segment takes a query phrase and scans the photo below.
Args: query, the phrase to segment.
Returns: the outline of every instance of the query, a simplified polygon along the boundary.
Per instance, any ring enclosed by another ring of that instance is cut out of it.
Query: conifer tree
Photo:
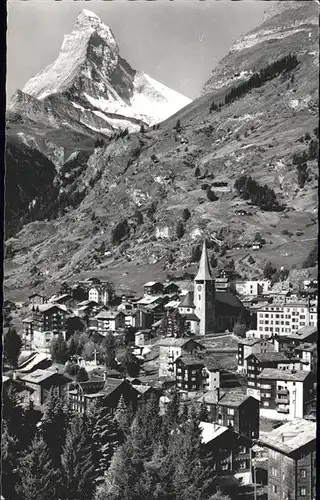
[[[7,333],[5,334],[3,343],[4,355],[4,359],[9,363],[12,368],[17,368],[18,364],[18,359],[21,352],[22,342],[21,338],[13,327],[10,327]]]
[[[51,392],[46,403],[40,429],[44,441],[48,447],[53,462],[56,467],[60,466],[60,458],[64,444],[65,444],[66,434],[67,427],[71,417],[70,412],[66,406],[65,401],[57,395]]]
[[[18,476],[17,472],[19,451],[19,444],[17,438],[9,434],[7,422],[4,419],[2,424],[1,449],[1,480],[2,492],[5,499],[11,500],[17,497],[16,487],[18,482]]]
[[[199,421],[195,407],[192,405],[190,408],[189,417],[185,424],[181,426],[179,430],[175,434],[176,443],[174,443],[178,451],[176,454],[176,464],[174,474],[174,483],[177,500],[188,500],[191,498],[194,500],[204,500],[212,490],[213,480],[213,472],[207,462],[202,445],[202,434],[199,425]]]
[[[20,497],[24,500],[52,500],[58,497],[59,471],[55,468],[51,459],[49,450],[45,443],[42,439],[36,438],[32,443],[30,451],[20,461],[18,469],[19,479],[19,483],[18,488],[20,493]]]
[[[132,405],[126,405],[123,395],[121,395],[121,396],[118,403],[115,414],[115,417],[124,436],[128,435],[133,418],[133,410]]]
[[[204,400],[203,399],[200,405],[198,415],[199,421],[208,422],[209,420],[209,415],[208,411],[207,406]]]
[[[84,418],[77,415],[75,415],[71,421],[67,429],[65,445],[61,457],[62,474],[63,496],[64,500],[91,500],[94,488],[94,466],[92,462],[92,441],[86,429]]]
[[[179,392],[175,389],[172,393],[172,397],[167,405],[165,414],[164,419],[167,424],[172,428],[174,426],[179,422],[180,410],[180,399]]]
[[[95,477],[100,478],[103,476],[104,472],[108,470],[113,455],[116,450],[123,442],[123,433],[115,416],[109,412],[103,402],[97,401],[90,408],[86,416],[87,428],[88,432],[92,439],[92,459],[94,466]]]
[[[62,335],[61,333],[57,338],[53,339],[50,346],[50,352],[53,362],[60,363],[64,364],[68,359],[69,357],[68,348],[67,344]]]

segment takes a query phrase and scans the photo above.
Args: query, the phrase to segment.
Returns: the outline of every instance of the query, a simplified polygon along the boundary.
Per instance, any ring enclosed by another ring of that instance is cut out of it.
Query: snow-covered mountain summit
[[[149,125],[159,122],[167,118],[192,101],[190,99],[169,88],[153,79],[146,74],[135,70],[119,55],[119,48],[111,29],[104,24],[96,14],[84,9],[77,17],[73,31],[65,37],[58,57],[54,62],[28,81],[23,89],[23,93],[43,102],[54,99],[56,107],[58,97],[64,101],[65,114],[69,115],[66,122],[77,120],[93,131],[99,131],[107,135],[115,129],[128,127],[130,131],[136,129],[143,122]],[[11,100],[11,107],[17,107],[17,95]]]

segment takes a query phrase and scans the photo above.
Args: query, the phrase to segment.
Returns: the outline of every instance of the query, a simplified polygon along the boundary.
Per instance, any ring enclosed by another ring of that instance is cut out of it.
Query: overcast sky
[[[171,2],[160,0],[153,2],[118,2],[105,2],[64,0],[60,2],[49,0],[39,0],[19,1],[9,0],[7,4],[8,8],[7,33],[7,88],[8,98],[18,88],[22,88],[29,79],[55,60],[58,55],[64,35],[72,30],[77,15],[84,8],[93,11],[112,29],[120,48],[120,54],[135,69],[142,70],[155,79],[191,98],[197,97],[215,65],[227,53],[229,48],[238,37],[254,28],[262,18],[264,12],[274,2],[205,2],[184,0]]]

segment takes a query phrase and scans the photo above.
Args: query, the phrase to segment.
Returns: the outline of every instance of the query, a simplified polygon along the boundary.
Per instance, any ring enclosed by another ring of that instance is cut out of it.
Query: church
[[[245,314],[245,309],[242,303],[237,296],[230,292],[226,291],[216,291],[215,286],[215,282],[210,268],[207,250],[206,241],[204,241],[203,246],[202,253],[199,264],[198,272],[194,279],[194,288],[193,292],[189,291],[183,298],[178,307],[180,314],[184,316],[189,324],[191,333],[202,336],[210,334],[224,333],[227,330],[232,331],[234,325],[239,318]]]

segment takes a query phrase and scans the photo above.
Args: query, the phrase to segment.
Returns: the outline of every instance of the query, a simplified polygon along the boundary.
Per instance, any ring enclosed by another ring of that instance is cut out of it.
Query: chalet
[[[96,315],[94,319],[97,321],[97,329],[98,333],[104,335],[109,332],[114,332],[119,329],[125,328],[125,314],[121,311],[102,311]]]
[[[77,384],[75,388],[69,391],[69,396],[70,408],[80,413],[85,413],[95,401],[100,400],[107,409],[112,413],[116,410],[118,404],[122,395],[127,406],[132,405],[133,409],[137,409],[138,396],[142,394],[133,388],[129,381],[122,379],[116,379],[108,378],[106,380],[81,382]]]
[[[252,244],[252,250],[260,250],[262,247],[262,243],[260,242],[254,241]]]
[[[302,370],[307,371],[312,371],[315,375],[317,372],[317,343],[310,344],[312,343],[304,343],[297,346],[294,350],[295,355],[302,361]]]
[[[209,391],[213,391],[220,387],[221,377],[221,367],[217,360],[212,356],[207,355],[203,357],[203,361],[204,367],[202,371],[203,381],[203,389]]]
[[[268,452],[268,500],[281,500],[285,499],[296,500],[308,499],[312,500],[316,498],[316,482],[317,478],[316,463],[316,422],[308,421],[304,419],[296,418],[265,434],[260,440],[260,444],[267,448]]]
[[[174,283],[170,282],[172,283],[164,283],[163,287],[162,294],[165,295],[169,294],[170,295],[174,294],[175,295],[180,293],[180,289],[179,286]]]
[[[72,296],[72,295],[65,293],[66,294],[58,295],[51,301],[56,304],[64,305],[69,308],[74,306],[75,302]]]
[[[33,338],[34,326],[34,321],[32,316],[30,316],[22,320],[23,330],[23,343],[25,348],[31,348]]]
[[[3,375],[2,378],[2,388],[3,392],[2,397],[6,397],[4,396],[12,391],[18,396],[17,400],[17,404],[23,407],[28,407],[32,399],[32,395],[35,390],[25,385],[25,383],[20,380]]]
[[[34,306],[44,304],[46,301],[46,297],[43,295],[39,293],[34,293],[30,295],[29,294],[28,300],[29,306]]]
[[[46,401],[50,393],[52,392],[62,397],[68,398],[68,390],[71,379],[63,374],[49,370],[42,370],[38,369],[27,375],[18,375],[18,379],[25,384],[26,388],[34,390],[30,397],[36,407],[41,407]]]
[[[155,281],[152,281],[148,282],[143,285],[144,291],[144,295],[156,295],[161,294],[163,293],[163,289],[164,287],[162,283]]]
[[[223,476],[232,475],[242,483],[247,484],[252,482],[251,471],[251,451],[252,441],[246,437],[237,433],[230,428],[214,423],[200,422],[200,427],[202,431],[202,444],[208,456],[213,463],[211,464],[217,476]]]
[[[76,315],[82,318],[95,316],[100,312],[102,308],[101,307],[97,302],[89,300],[85,300],[78,303],[77,306],[74,311],[75,315]]]
[[[286,354],[277,352],[267,352],[265,353],[255,353],[250,355],[246,358],[247,368],[247,383],[248,389],[257,389],[258,387],[257,378],[264,368],[280,368],[284,367],[290,370],[293,368],[300,368],[300,363],[293,360],[289,358]],[[247,394],[251,394],[250,390]]]
[[[183,354],[192,354],[198,351],[202,351],[205,349],[203,345],[197,341],[191,338],[166,338],[158,341],[159,349],[159,377],[168,377],[173,378],[175,375],[175,367],[174,362],[177,358]]]
[[[273,342],[275,346],[275,350],[279,352],[294,353],[296,348],[301,345],[307,343],[316,343],[318,331],[317,326],[306,326],[288,335],[275,335]]]
[[[231,428],[236,432],[251,439],[257,439],[259,436],[259,401],[240,390],[233,390],[229,392],[223,392],[218,388],[212,391],[209,391],[199,398],[197,402],[205,401],[211,419],[218,424]]]
[[[313,395],[313,373],[300,370],[282,370],[275,368],[265,368],[257,378],[258,384],[260,391],[260,414],[266,418],[283,419],[293,419],[297,417],[303,418],[306,403],[312,399]]]
[[[46,303],[38,306],[33,306],[31,313],[33,320],[34,326],[34,330],[41,331],[65,332],[66,328],[66,318],[70,315],[70,311],[63,305],[50,303]]]
[[[202,370],[204,367],[203,361],[197,357],[190,354],[183,354],[177,358],[174,362],[176,368],[175,370],[176,382],[177,388],[181,391],[186,393],[199,391],[203,386],[203,377]]]
[[[247,373],[247,358],[252,354],[257,354],[271,352],[275,351],[275,348],[273,344],[265,339],[255,338],[250,339],[248,338],[244,339],[238,339],[238,352],[237,356],[238,364],[237,371],[245,376]]]

